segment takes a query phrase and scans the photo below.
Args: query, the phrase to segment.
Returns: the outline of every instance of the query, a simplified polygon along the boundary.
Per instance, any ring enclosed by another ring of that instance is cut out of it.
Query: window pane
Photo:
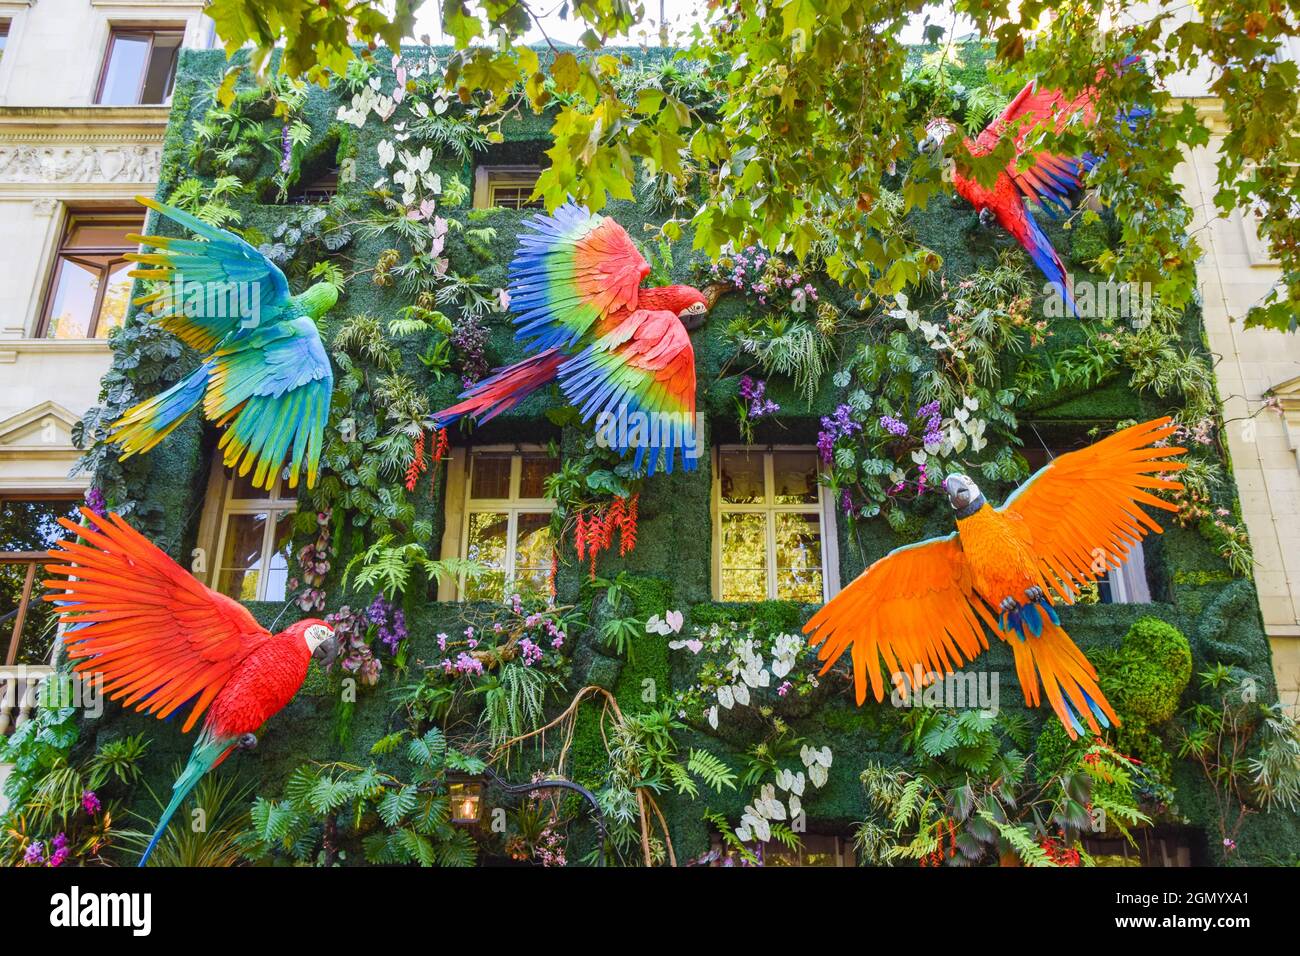
[[[153,47],[145,77],[144,86],[140,100],[141,104],[162,104],[168,101],[171,94],[177,58],[182,39],[181,34],[155,34]]]
[[[721,599],[725,601],[757,601],[767,599],[766,515],[760,514],[722,514],[721,519],[722,534],[721,551]]]
[[[244,601],[257,600],[258,585],[264,565],[262,551],[267,514],[228,515],[223,553],[221,559],[217,590],[231,597]]]
[[[773,453],[774,491],[776,504],[816,503],[818,499],[817,474],[818,470],[816,453],[809,451],[783,451]]]
[[[777,565],[777,598],[808,603],[818,603],[823,599],[820,518],[816,515],[775,513],[775,526]]]
[[[508,517],[506,513],[478,512],[470,514],[466,559],[481,563],[488,570],[476,580],[466,578],[465,600],[500,600],[504,598],[507,543]]]
[[[76,509],[79,499],[6,499],[0,512],[0,551],[16,552],[48,550],[68,534],[57,522],[57,518],[63,516],[78,520]]]
[[[268,563],[266,590],[262,599],[269,601],[281,601],[286,598],[289,562],[291,553],[293,522],[293,512],[280,513],[276,521],[275,538],[275,550]]]
[[[271,493],[262,488],[254,486],[252,482],[254,471],[250,470],[249,474],[244,476],[232,475],[231,480],[230,498],[235,500],[258,499],[270,499]]]
[[[94,308],[99,284],[104,276],[100,268],[92,259],[80,261],[65,257],[58,262],[46,332],[46,337],[56,339],[78,339],[91,337]]]
[[[7,562],[0,558],[0,664],[7,658],[14,627],[20,608],[26,607],[23,625],[19,634],[19,641],[15,663],[33,665],[45,664],[49,662],[57,627],[57,622],[53,604],[41,599],[42,589],[41,581],[49,576],[42,565],[36,565],[30,588],[28,584],[29,563]]]
[[[559,470],[559,459],[548,455],[526,454],[522,456],[519,497],[525,499],[546,497],[544,486],[545,479]]]
[[[476,454],[473,459],[470,497],[476,499],[508,499],[510,495],[511,454]]]
[[[720,453],[720,479],[722,500],[727,503],[736,504],[757,504],[765,501],[764,480],[764,453],[750,453],[742,451]]]
[[[143,215],[88,216],[78,215],[72,219],[62,247],[66,249],[82,249],[130,251],[138,246],[126,238],[128,234],[139,234],[143,227]]]
[[[110,41],[107,64],[98,103],[108,105],[133,105],[140,103],[140,86],[150,48],[149,36],[114,34]]]
[[[123,262],[111,267],[107,280],[107,286],[100,306],[95,334],[96,338],[105,338],[111,329],[119,327],[125,319],[131,286],[133,280],[128,274],[133,267],[133,263]]]
[[[515,565],[515,590],[523,597],[545,597],[549,595],[549,579],[551,568],[553,548],[550,530],[550,513],[524,513],[517,516],[517,539]]]

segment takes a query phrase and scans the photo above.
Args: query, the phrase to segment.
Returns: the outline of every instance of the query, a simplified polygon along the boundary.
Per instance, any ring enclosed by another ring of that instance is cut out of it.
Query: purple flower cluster
[[[889,415],[882,415],[879,420],[879,425],[883,430],[897,437],[903,437],[909,434],[909,428],[906,422]]]
[[[85,497],[85,504],[87,508],[99,517],[104,517],[107,510],[107,505],[106,500],[101,490],[95,487],[92,487],[87,490]]]
[[[398,648],[408,635],[404,611],[396,607],[381,594],[377,594],[374,600],[365,613],[370,623],[376,626],[378,637],[391,654],[396,654]]]
[[[943,441],[942,426],[942,420],[939,401],[935,400],[918,408],[915,417],[925,420],[925,432],[922,439],[924,445],[934,445],[939,444]]]
[[[59,867],[65,862],[71,854],[71,850],[67,845],[67,840],[65,834],[60,831],[54,838],[51,844],[53,850],[46,864],[51,867]]]
[[[730,258],[725,272],[722,264],[716,263],[710,268],[713,280],[728,283],[738,291],[746,291],[758,297],[759,304],[767,305],[769,297],[781,293],[788,293],[793,301],[808,298],[815,302],[818,297],[816,288],[810,283],[805,283],[801,273],[791,271],[789,266],[779,257],[772,257],[762,247],[750,245]]]
[[[102,805],[100,800],[94,791],[88,790],[83,793],[81,800],[82,807],[87,814],[93,816],[100,812]]]
[[[531,666],[541,660],[544,655],[542,647],[526,637],[520,640],[518,645],[521,653],[522,663],[526,666]]]
[[[739,393],[742,399],[749,403],[748,414],[751,419],[755,419],[774,414],[780,410],[779,404],[765,397],[766,382],[762,380],[756,380],[747,375],[741,378],[739,386]]]
[[[50,867],[58,867],[65,863],[71,854],[65,834],[60,832],[52,840],[50,846],[51,852],[47,860],[45,856],[45,847],[42,841],[34,841],[28,845],[23,857],[24,863],[28,865],[46,865]]]
[[[463,314],[460,319],[455,321],[449,341],[459,357],[463,385],[467,388],[476,383],[488,373],[489,365],[485,353],[488,337],[488,330],[477,318]]]
[[[292,153],[292,145],[289,125],[285,124],[282,128],[282,158],[280,164],[280,171],[286,173],[290,170],[292,163],[291,157]]]
[[[483,675],[484,667],[481,661],[464,652],[460,652],[455,661],[445,657],[441,663],[445,674]]]
[[[840,404],[832,416],[823,416],[821,420],[822,429],[818,437],[817,445],[822,461],[829,464],[832,460],[834,443],[839,439],[861,431],[861,425],[852,419],[852,410],[848,404]]]

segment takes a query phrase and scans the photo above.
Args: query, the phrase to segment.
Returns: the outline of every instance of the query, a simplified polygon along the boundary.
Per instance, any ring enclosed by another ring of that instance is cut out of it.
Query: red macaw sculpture
[[[994,219],[1023,246],[1035,264],[1062,295],[1069,313],[1078,316],[1070,275],[1049,240],[1026,206],[1027,201],[1035,202],[1052,216],[1054,207],[1068,214],[1072,208],[1072,198],[1082,187],[1082,176],[1098,162],[1096,156],[1069,157],[1042,150],[1033,152],[1033,163],[1023,170],[1019,168],[1022,157],[1034,147],[1027,141],[1036,127],[1049,126],[1059,132],[1072,122],[1090,125],[1095,121],[1097,90],[1091,87],[1069,101],[1060,90],[1040,90],[1032,80],[975,139],[962,139],[971,156],[983,156],[993,151],[1005,135],[1014,136],[1015,158],[1002,170],[990,188],[954,170],[953,189],[977,210],[982,224]],[[923,152],[935,152],[958,127],[948,118],[935,118],[927,126],[927,135],[920,145]],[[1143,110],[1134,110],[1126,117],[1130,121]],[[1126,69],[1134,60],[1121,63],[1116,69]]]
[[[601,413],[660,415],[665,428],[649,427],[646,441],[637,441],[631,429],[609,430],[612,444],[620,454],[635,447],[638,468],[645,459],[652,475],[662,452],[667,472],[673,469],[674,452],[680,452],[685,470],[694,470],[696,383],[693,350],[687,331],[702,319],[712,305],[705,293],[690,286],[640,287],[651,268],[620,224],[568,202],[551,216],[537,215],[528,222],[509,272],[509,292],[519,339],[527,341],[534,354],[520,362],[496,371],[464,392],[462,401],[431,416],[438,429],[466,415],[483,422],[513,407],[538,388],[556,380],[567,399],[579,408],[584,422]]]
[[[320,619],[305,619],[272,636],[241,604],[204,586],[114,513],[102,518],[83,508],[88,528],[61,517],[60,522],[79,539],[61,541],[45,570],[64,579],[43,582],[67,629],[64,640],[75,671],[101,676],[110,699],[125,698],[124,705],[165,718],[187,703],[193,702],[182,730],[187,732],[206,711],[200,735],[139,864],[143,866],[181,803],[208,770],[220,764],[234,749],[256,746],[255,732],[293,698],[305,679],[311,657],[320,657],[328,666],[337,650],[333,629]]]

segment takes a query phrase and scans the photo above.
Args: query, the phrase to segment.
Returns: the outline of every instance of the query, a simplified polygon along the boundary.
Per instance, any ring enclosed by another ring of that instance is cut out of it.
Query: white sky
[[[669,29],[670,45],[674,38],[688,31],[693,24],[704,22],[710,12],[704,0],[644,0],[647,17],[632,37],[623,39],[622,43],[657,45],[661,10]],[[572,19],[560,19],[559,12],[564,0],[534,0],[533,9],[539,15],[547,36],[554,41],[575,43],[585,27]],[[429,0],[417,14],[416,38],[427,35],[435,43],[451,42],[440,28],[440,4],[434,0]],[[926,8],[931,20],[951,29],[955,16],[944,4]],[[922,42],[925,17],[918,17],[904,30],[903,42],[911,44]],[[542,32],[535,27],[526,35],[527,42],[544,42]],[[958,25],[958,34],[971,32],[967,23]],[[616,39],[613,45],[622,45]]]

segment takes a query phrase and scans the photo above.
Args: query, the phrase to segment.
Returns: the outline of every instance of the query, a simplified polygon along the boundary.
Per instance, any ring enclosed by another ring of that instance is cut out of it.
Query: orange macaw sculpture
[[[951,474],[943,485],[957,516],[955,533],[902,547],[879,559],[813,616],[804,629],[827,670],[851,648],[857,703],[865,702],[868,678],[877,701],[883,700],[882,659],[900,692],[908,691],[903,679],[919,670],[923,686],[988,649],[986,628],[1011,645],[1026,704],[1040,704],[1039,676],[1048,700],[1072,739],[1082,732],[1081,715],[1095,734],[1118,718],[1098,686],[1095,670],[1061,627],[1053,603],[1053,593],[1070,604],[1078,587],[1120,566],[1144,533],[1162,531],[1140,506],[1178,510],[1147,490],[1181,490],[1182,484],[1159,475],[1186,467],[1170,459],[1186,449],[1160,446],[1177,429],[1165,418],[1125,429],[1085,449],[1057,457],[1014,492],[1000,508],[991,507],[970,477]]]

